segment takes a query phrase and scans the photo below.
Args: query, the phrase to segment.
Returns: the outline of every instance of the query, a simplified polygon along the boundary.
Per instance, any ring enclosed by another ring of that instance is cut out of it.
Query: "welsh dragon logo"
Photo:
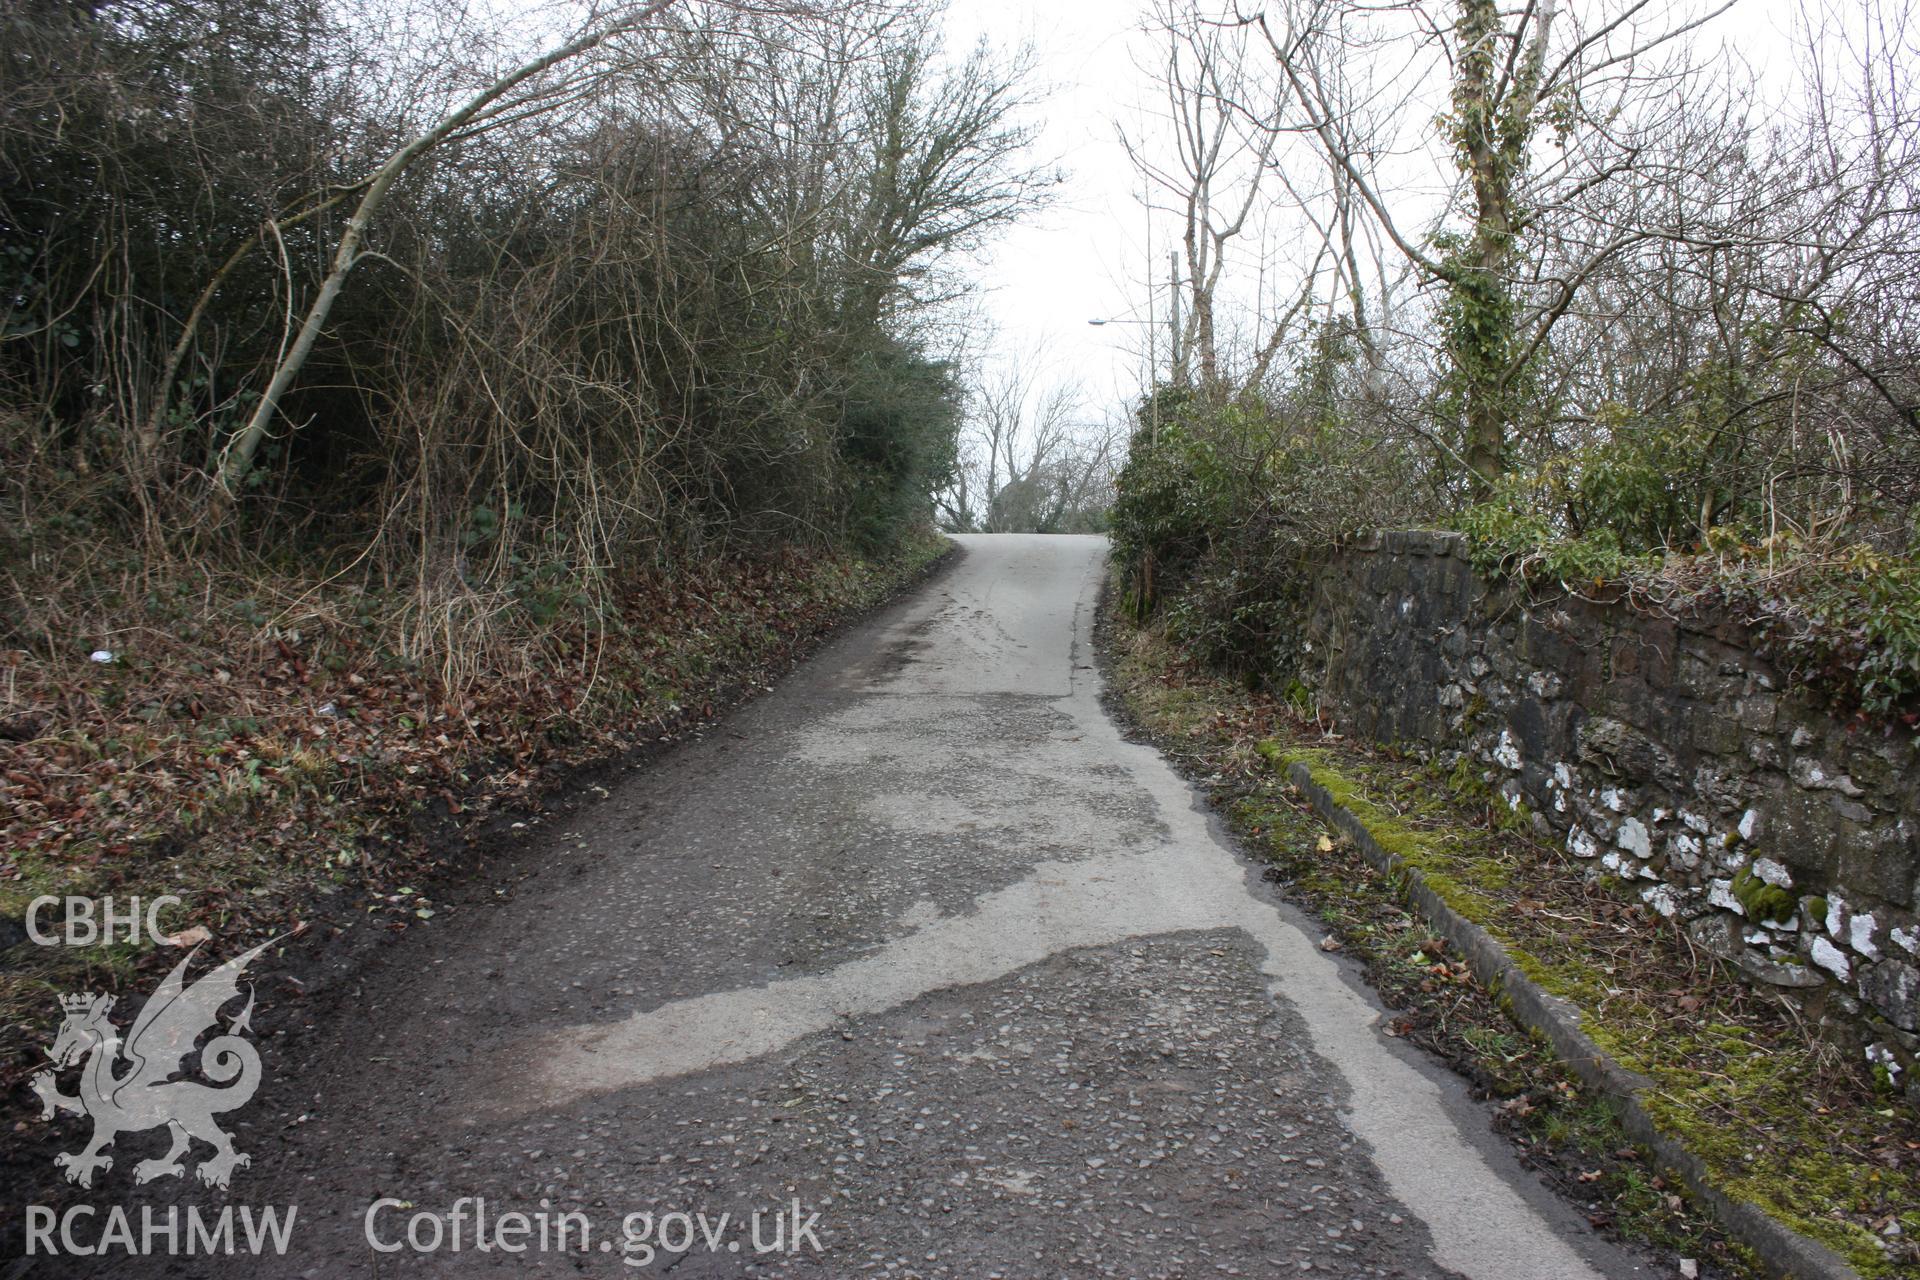
[[[227,1188],[234,1169],[251,1163],[213,1119],[248,1103],[262,1078],[259,1053],[247,1039],[254,1001],[249,987],[246,1006],[198,1050],[199,1070],[216,1088],[192,1079],[174,1079],[204,1033],[216,1026],[221,1009],[237,997],[245,969],[272,941],[226,962],[188,986],[185,973],[200,947],[188,953],[149,997],[123,1039],[110,1019],[113,996],[84,993],[61,997],[65,1017],[49,1054],[54,1066],[35,1075],[31,1085],[43,1103],[42,1119],[51,1119],[57,1110],[90,1116],[95,1127],[84,1150],[54,1157],[70,1182],[90,1188],[95,1171],[111,1170],[113,1159],[103,1153],[120,1134],[167,1126],[172,1145],[164,1157],[139,1161],[134,1170],[136,1183],[185,1173],[182,1161],[196,1139],[214,1148],[214,1154],[198,1163],[197,1176],[205,1185]],[[77,1097],[59,1092],[54,1073],[82,1062]]]

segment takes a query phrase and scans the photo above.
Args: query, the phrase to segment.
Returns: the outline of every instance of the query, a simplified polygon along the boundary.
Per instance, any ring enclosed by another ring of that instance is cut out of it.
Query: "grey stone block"
[[[1865,969],[1859,977],[1859,987],[1862,997],[1897,1027],[1909,1032],[1920,1030],[1920,970],[1901,961],[1888,959]]]

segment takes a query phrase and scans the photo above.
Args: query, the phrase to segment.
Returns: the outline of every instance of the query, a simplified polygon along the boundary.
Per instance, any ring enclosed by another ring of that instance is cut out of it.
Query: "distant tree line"
[[[1124,460],[1124,432],[1110,422],[1089,419],[1083,389],[1074,381],[1056,379],[1043,344],[1031,350],[1004,349],[972,370],[953,478],[938,496],[938,513],[943,526],[953,532],[1080,534],[1104,532],[1114,496],[1114,481]]]

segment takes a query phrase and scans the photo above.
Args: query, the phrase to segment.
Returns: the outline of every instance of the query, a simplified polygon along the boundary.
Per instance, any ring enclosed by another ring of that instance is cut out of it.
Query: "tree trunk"
[[[1473,197],[1473,223],[1468,241],[1448,277],[1451,313],[1447,342],[1460,397],[1466,461],[1477,489],[1483,491],[1507,469],[1506,447],[1513,410],[1510,399],[1517,334],[1511,279],[1517,228],[1516,185],[1526,166],[1547,39],[1556,8],[1552,0],[1539,6],[1530,47],[1504,88],[1500,83],[1500,45],[1517,46],[1529,40],[1524,27],[1502,40],[1502,21],[1496,0],[1461,0],[1454,106],[1456,142]]]

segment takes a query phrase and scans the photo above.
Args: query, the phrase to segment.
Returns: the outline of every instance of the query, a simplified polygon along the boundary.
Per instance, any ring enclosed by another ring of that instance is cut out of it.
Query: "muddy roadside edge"
[[[317,881],[305,886],[289,908],[304,924],[254,964],[252,1026],[256,1043],[272,1043],[275,1058],[299,1057],[306,1043],[358,1009],[359,990],[375,965],[404,959],[410,950],[425,954],[448,929],[457,929],[463,912],[491,901],[501,882],[520,882],[540,872],[566,872],[570,856],[526,835],[597,805],[626,777],[654,766],[682,746],[722,726],[732,715],[910,595],[939,581],[966,555],[952,540],[937,556],[907,570],[876,599],[844,610],[823,627],[795,638],[749,669],[732,671],[671,716],[634,725],[634,745],[582,763],[549,766],[532,793],[474,816],[480,786],[419,805],[402,823],[413,886],[435,905],[433,919],[410,922],[376,915],[377,892],[361,882],[329,892]],[[16,1206],[29,1202],[56,1207],[85,1195],[65,1182],[51,1162],[55,1152],[71,1144],[73,1122],[45,1122],[37,1099],[24,1081],[0,1103],[7,1140],[0,1148],[0,1181],[11,1193],[0,1224],[0,1278],[17,1274],[7,1264],[20,1259],[25,1236]],[[242,948],[243,938],[213,938],[214,960]]]

